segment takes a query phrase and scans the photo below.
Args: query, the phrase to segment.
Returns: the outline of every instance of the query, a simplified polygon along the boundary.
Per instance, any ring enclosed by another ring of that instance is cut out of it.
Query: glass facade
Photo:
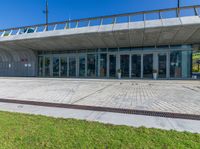
[[[68,66],[67,57],[61,57],[60,60],[61,66],[61,70],[60,74],[61,72],[61,77],[67,77],[68,71],[67,73],[68,69],[67,70]]]
[[[167,72],[167,55],[165,54],[158,54],[158,77],[161,78],[166,78]]]
[[[153,54],[144,54],[143,59],[143,77],[146,78],[152,78],[153,74]]]
[[[192,47],[189,45],[186,46],[164,46],[157,48],[150,47],[144,48],[115,48],[109,49],[83,50],[66,52],[51,54],[48,53],[39,55],[38,58],[38,76],[49,77],[86,77],[117,78],[117,70],[120,69],[122,78],[142,78],[153,79],[153,70],[157,70],[158,78],[164,79],[183,78],[190,78],[192,69]]]
[[[100,54],[100,77],[106,77],[107,75],[107,54],[103,53],[104,54]]]
[[[69,77],[76,77],[76,58],[74,57],[69,57]]]
[[[131,63],[132,67],[131,77],[134,78],[140,78],[141,76],[141,55],[135,55],[137,54],[133,55],[132,54],[132,59]]]
[[[84,77],[85,75],[85,70],[86,66],[85,68],[86,64],[85,65],[86,61],[85,56],[79,56],[79,75],[80,77]]]

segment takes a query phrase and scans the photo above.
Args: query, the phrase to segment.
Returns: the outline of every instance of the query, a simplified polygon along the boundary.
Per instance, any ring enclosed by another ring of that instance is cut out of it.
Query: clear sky
[[[75,19],[89,17],[107,15],[132,12],[139,11],[157,9],[168,8],[177,6],[177,0],[49,0],[49,9],[50,13],[49,16],[50,22],[67,20],[70,16],[71,19]],[[0,7],[1,5],[0,14],[0,30],[5,28],[36,24],[45,23],[45,15],[42,13],[45,8],[45,0],[0,0]],[[200,4],[200,0],[181,0],[181,6],[189,5]]]

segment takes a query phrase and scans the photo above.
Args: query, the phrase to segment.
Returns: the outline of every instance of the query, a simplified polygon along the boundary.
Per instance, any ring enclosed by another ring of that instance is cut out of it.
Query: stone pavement
[[[167,112],[183,113],[190,114],[195,114],[200,115],[200,81],[184,80],[118,80],[96,79],[76,79],[54,78],[0,78],[0,98],[7,99],[13,99],[35,101],[45,102],[60,103],[81,105],[98,106],[129,109],[144,110]]]

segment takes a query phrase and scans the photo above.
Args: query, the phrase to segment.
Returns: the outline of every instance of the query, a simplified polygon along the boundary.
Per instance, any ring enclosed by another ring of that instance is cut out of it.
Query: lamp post
[[[178,18],[180,15],[180,0],[178,0],[178,5],[177,3],[178,7]]]
[[[44,12],[46,16],[46,29],[48,32],[48,19],[49,15],[48,4],[48,0],[46,0],[46,8]]]

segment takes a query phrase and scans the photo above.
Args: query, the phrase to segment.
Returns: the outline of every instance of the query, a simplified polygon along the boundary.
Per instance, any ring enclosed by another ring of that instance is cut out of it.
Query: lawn
[[[37,116],[22,114],[4,112],[0,112],[0,148],[11,149],[30,149],[34,148],[38,149],[49,148],[63,149],[68,148],[79,149],[81,148],[86,149],[93,148],[99,149],[110,148],[114,149],[121,148],[129,148],[133,149],[146,148],[158,148],[169,149],[173,148],[176,149],[187,148],[185,149],[194,148],[200,148],[200,134],[194,134],[185,132],[167,131],[156,129],[136,128],[124,126],[116,126],[92,122],[70,119],[59,119],[42,116]]]

